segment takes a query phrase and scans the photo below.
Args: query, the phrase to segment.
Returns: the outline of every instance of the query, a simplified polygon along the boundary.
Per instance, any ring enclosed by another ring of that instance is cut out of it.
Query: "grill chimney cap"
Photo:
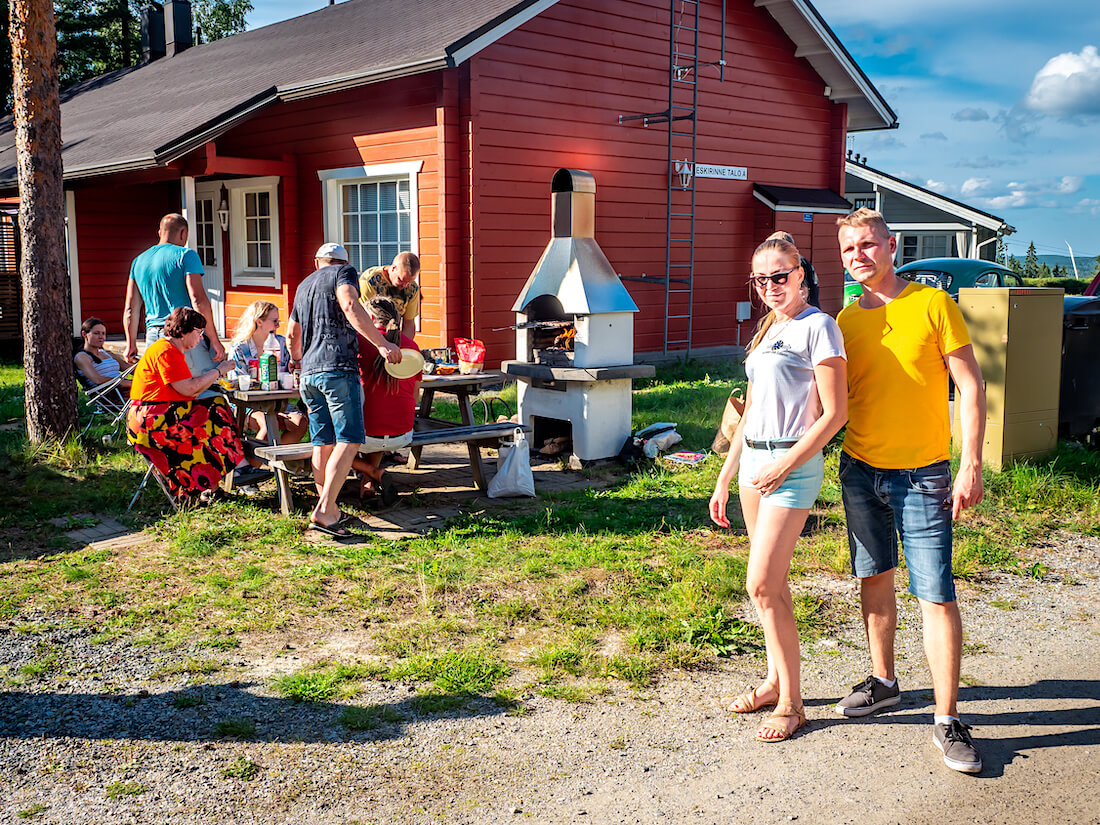
[[[594,194],[596,189],[594,176],[587,171],[563,168],[555,173],[552,179],[551,193],[568,192],[588,193]]]

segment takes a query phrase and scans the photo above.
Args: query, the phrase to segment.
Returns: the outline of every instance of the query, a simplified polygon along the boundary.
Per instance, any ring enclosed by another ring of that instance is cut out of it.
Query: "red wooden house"
[[[297,18],[207,44],[191,45],[187,0],[170,0],[148,19],[147,63],[83,83],[64,93],[62,110],[68,237],[75,325],[93,313],[119,333],[129,261],[153,242],[160,215],[181,209],[192,222],[191,240],[205,262],[207,286],[225,328],[231,330],[244,305],[261,296],[287,306],[322,240],[342,241],[359,267],[387,262],[398,249],[413,249],[422,259],[423,308],[418,339],[421,346],[446,345],[457,335],[483,338],[493,362],[513,355],[512,304],[548,240],[550,178],[560,166],[588,170],[597,180],[596,238],[640,308],[634,327],[638,353],[694,351],[743,343],[747,264],[754,245],[775,227],[790,230],[819,272],[826,309],[840,308],[842,283],[832,214],[848,210],[843,196],[846,131],[891,128],[896,117],[807,0],[421,0],[349,0]],[[16,188],[11,120],[0,124],[0,196]]]

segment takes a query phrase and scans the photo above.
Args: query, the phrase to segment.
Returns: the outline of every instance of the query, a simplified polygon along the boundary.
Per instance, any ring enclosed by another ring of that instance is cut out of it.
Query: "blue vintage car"
[[[1022,279],[1009,268],[991,261],[963,258],[936,258],[914,261],[897,268],[896,273],[903,278],[943,289],[957,300],[959,289],[965,287],[1024,287]]]

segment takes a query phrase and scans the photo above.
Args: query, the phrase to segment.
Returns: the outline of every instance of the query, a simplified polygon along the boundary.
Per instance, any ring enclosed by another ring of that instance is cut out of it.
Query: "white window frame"
[[[952,257],[952,242],[955,238],[955,233],[940,231],[902,231],[897,233],[898,238],[897,251],[897,263],[902,264],[911,262],[904,259],[904,247],[906,239],[913,238],[917,246],[917,257],[912,260],[923,260],[930,257]],[[925,255],[921,253],[926,239],[931,237],[946,238],[946,252],[942,255]]]
[[[332,241],[343,244],[343,223],[341,219],[341,209],[340,186],[346,184],[375,183],[407,180],[409,185],[410,205],[410,234],[408,251],[419,254],[419,236],[417,179],[423,167],[423,160],[325,170],[321,170],[317,173],[322,185],[322,200],[325,241]]]
[[[231,285],[257,286],[275,288],[281,288],[281,284],[278,189],[280,180],[278,176],[262,177],[224,181],[229,193],[230,221],[230,261]],[[271,268],[247,267],[245,210],[245,196],[249,193],[268,193],[271,207]]]

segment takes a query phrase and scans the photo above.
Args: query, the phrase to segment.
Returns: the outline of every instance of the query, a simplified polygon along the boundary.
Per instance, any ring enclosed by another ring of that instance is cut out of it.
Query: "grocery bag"
[[[721,455],[728,453],[731,441],[745,409],[745,397],[740,387],[733,389],[726,403],[720,425],[712,444],[711,450]]]
[[[458,354],[459,364],[459,372],[463,374],[469,374],[482,371],[484,363],[485,345],[481,340],[475,339],[455,338],[455,346]]]
[[[530,462],[530,448],[522,428],[515,428],[511,445],[501,444],[498,453],[498,466],[497,473],[489,483],[487,493],[490,498],[521,496],[536,496]]]

